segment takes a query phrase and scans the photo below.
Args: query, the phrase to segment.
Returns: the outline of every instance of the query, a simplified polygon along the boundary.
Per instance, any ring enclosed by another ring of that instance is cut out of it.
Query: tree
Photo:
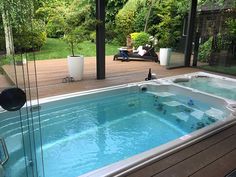
[[[13,53],[15,52],[14,47],[13,28],[21,30],[20,29],[21,27],[26,25],[31,26],[31,19],[33,15],[33,10],[34,10],[32,1],[28,0],[20,0],[22,1],[14,0],[2,0],[0,4],[0,13],[1,13],[4,30],[5,39],[6,51],[7,55],[15,54]]]
[[[148,22],[151,12],[152,9],[156,1],[157,0],[151,0],[151,4],[150,2],[148,13],[147,12],[145,23],[144,32],[147,32],[147,28]]]
[[[9,12],[6,7],[4,2],[2,1],[0,5],[0,10],[2,15],[2,19],[4,31],[5,41],[6,50],[6,54],[9,55],[14,54],[14,47],[13,38],[12,27],[10,21]]]

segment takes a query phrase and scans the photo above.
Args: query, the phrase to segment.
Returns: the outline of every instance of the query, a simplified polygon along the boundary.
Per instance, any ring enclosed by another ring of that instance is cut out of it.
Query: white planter
[[[166,66],[168,63],[170,59],[171,55],[171,50],[172,52],[171,48],[160,48],[160,65]]]
[[[82,80],[83,75],[84,63],[84,57],[82,56],[78,56],[72,57],[74,56],[69,56],[67,57],[68,65],[69,75],[71,78],[72,76],[75,81]]]

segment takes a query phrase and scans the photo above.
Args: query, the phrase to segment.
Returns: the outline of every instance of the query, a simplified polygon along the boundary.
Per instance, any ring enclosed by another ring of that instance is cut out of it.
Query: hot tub
[[[1,125],[0,134],[5,140],[9,155],[9,160],[4,166],[6,173],[6,177],[23,177],[27,176],[31,168],[35,169],[32,173],[36,173],[40,176],[53,177],[96,176],[102,176],[122,174],[155,158],[160,158],[164,155],[183,147],[189,143],[213,133],[235,122],[235,106],[234,102],[219,98],[211,95],[169,84],[159,84],[155,81],[151,82],[144,82],[124,85],[52,97],[40,100],[40,129],[37,121],[33,122],[33,132],[24,132],[24,122],[27,126],[26,110],[22,109],[22,118],[20,119],[17,114],[6,112],[1,112]],[[30,148],[24,148],[29,146],[26,141],[24,145],[21,138],[26,134],[30,134],[34,137],[35,151],[35,160],[42,159],[42,168],[38,163],[38,169],[33,165],[28,156]],[[32,105],[31,114],[39,114]],[[42,146],[38,142],[40,138]],[[25,120],[19,124],[21,120]],[[23,122],[23,130],[21,126]]]
[[[236,79],[234,79],[217,75],[203,72],[198,72],[194,73],[165,78],[164,78],[160,80],[164,81],[178,85],[191,88],[214,95],[228,99],[235,100],[236,100]]]

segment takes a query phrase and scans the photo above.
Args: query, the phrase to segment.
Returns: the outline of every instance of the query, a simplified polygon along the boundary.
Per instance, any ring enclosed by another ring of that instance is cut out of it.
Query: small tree
[[[74,58],[75,54],[75,50],[79,43],[83,42],[84,38],[84,31],[82,27],[83,26],[78,26],[77,20],[78,18],[78,14],[72,12],[67,14],[65,19],[64,36],[63,38],[67,44],[68,44],[70,48],[71,54]]]
[[[66,30],[65,33],[64,38],[63,38],[68,44],[70,48],[71,54],[74,58],[75,54],[75,50],[76,46],[78,49],[78,44],[82,42],[83,42],[84,38],[83,40],[83,34],[81,30],[82,29],[77,28],[76,29]],[[73,28],[72,26],[71,28]]]

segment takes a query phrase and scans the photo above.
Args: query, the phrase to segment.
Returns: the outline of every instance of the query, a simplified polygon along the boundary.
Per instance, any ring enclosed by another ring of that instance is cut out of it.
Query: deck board
[[[80,91],[123,84],[134,82],[142,81],[146,78],[148,73],[148,69],[151,68],[153,73],[156,73],[158,78],[200,71],[199,69],[193,68],[180,68],[176,69],[168,70],[164,67],[152,61],[132,61],[128,62],[114,61],[112,56],[106,56],[106,80],[96,80],[96,57],[89,57],[85,58],[84,69],[84,76],[82,81],[71,83],[62,83],[62,79],[67,76],[68,76],[67,61],[66,59],[44,60],[36,61],[37,78],[37,82],[39,94],[39,97],[45,97],[68,93]],[[23,88],[26,87],[26,88],[31,87],[31,94],[34,98],[36,95],[36,91],[34,88],[36,87],[34,62],[29,60],[28,65],[20,66],[16,66],[17,76],[17,81],[19,86]],[[3,67],[9,78],[16,84],[16,81],[14,67],[11,65],[5,65]],[[28,78],[27,73],[29,73],[29,80]],[[24,84],[24,79],[26,81]]]
[[[231,164],[231,162],[235,162],[236,160],[233,155],[229,157],[229,154],[234,152],[236,147],[236,125],[209,137],[181,150],[162,158],[155,161],[145,166],[138,169],[134,170],[128,175],[123,176],[130,177],[172,177],[182,177],[194,175],[192,176],[197,177],[211,177],[207,174],[217,169],[213,170],[214,164],[224,163],[225,165],[217,168],[221,174],[226,174],[236,168],[236,163]],[[218,175],[212,175],[212,177],[218,177]],[[216,172],[212,174],[217,174]]]

